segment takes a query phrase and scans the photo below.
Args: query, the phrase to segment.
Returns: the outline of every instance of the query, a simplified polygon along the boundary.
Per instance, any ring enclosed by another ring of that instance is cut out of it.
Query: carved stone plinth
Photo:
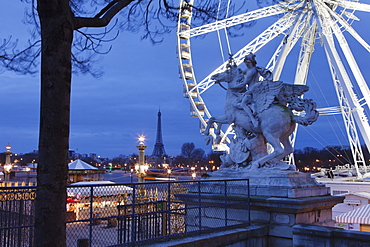
[[[292,232],[292,227],[297,224],[310,224],[330,226],[332,222],[331,208],[335,205],[343,201],[343,197],[335,197],[330,195],[328,188],[318,183],[307,174],[297,172],[293,172],[273,171],[275,172],[243,173],[233,173],[238,175],[238,178],[249,178],[250,188],[250,218],[252,223],[265,224],[269,226],[269,246],[292,246],[293,233]],[[227,215],[235,216],[235,220],[248,217],[248,189],[246,181],[218,181],[220,182],[202,183],[201,192],[201,201],[213,205],[221,205],[225,200],[225,194],[232,205],[234,201],[243,201],[245,206],[238,205],[237,207],[230,206],[231,212]],[[186,204],[190,205],[199,203],[197,196],[199,188],[195,186],[189,189],[189,193],[179,195],[179,199],[183,200]],[[208,179],[223,179],[227,178],[227,172],[220,172]],[[214,222],[215,218],[212,212],[204,211],[202,217],[210,217]],[[189,215],[189,217],[197,217],[194,215]],[[202,220],[206,223],[206,218]],[[229,177],[229,179],[237,177]]]
[[[326,195],[330,194],[330,189],[321,184],[318,184],[315,179],[311,178],[310,175],[311,174],[291,171],[263,170],[251,171],[239,169],[239,172],[235,172],[234,169],[225,169],[225,171],[214,172],[209,179],[225,179],[248,178],[250,187],[250,196],[269,196],[289,198],[309,197]],[[238,190],[238,193],[247,194],[247,191],[241,191],[236,185],[235,190]]]
[[[324,195],[322,196],[310,196],[298,198],[290,198],[255,196],[251,196],[251,221],[269,225],[269,240],[270,246],[292,246],[292,237],[293,239],[292,227],[297,224],[307,224],[329,226],[333,226],[332,217],[332,207],[338,203],[343,202],[343,197],[336,197],[328,195]]]

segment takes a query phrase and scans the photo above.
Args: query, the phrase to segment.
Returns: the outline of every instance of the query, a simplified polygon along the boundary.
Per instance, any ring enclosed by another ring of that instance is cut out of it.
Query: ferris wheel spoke
[[[355,124],[355,119],[358,124],[359,129],[363,137],[366,144],[368,145],[370,141],[367,134],[370,129],[366,116],[364,114],[363,109],[360,105],[351,87],[350,80],[346,72],[342,63],[338,58],[340,58],[335,49],[336,48],[331,47],[330,43],[326,42],[324,45],[327,56],[330,69],[340,105],[341,111],[346,129],[349,142],[354,159],[354,163],[357,170],[358,170],[358,164],[361,163],[366,166],[360,143],[359,138]],[[358,173],[360,177],[362,173]]]
[[[323,42],[326,54],[327,54],[328,60],[334,67],[336,72],[340,78],[340,81],[343,82],[344,87],[346,90],[346,96],[352,100],[350,107],[354,107],[358,101],[357,97],[353,90],[351,81],[344,66],[336,49],[332,30],[330,25],[334,25],[330,21],[328,17],[328,13],[324,10],[323,12],[322,10],[318,12],[323,18],[318,17],[319,28],[321,29],[322,37]]]
[[[223,20],[216,21],[212,23],[207,24],[194,28],[187,27],[179,34],[184,36],[193,37],[223,29],[237,25],[245,23],[267,17],[297,10],[303,6],[304,2],[296,1],[291,1],[289,2],[283,2],[270,6],[259,9],[242,14],[230,17]]]
[[[278,58],[275,63],[270,70],[273,71],[273,79],[277,81],[280,77],[282,71],[287,57],[293,48],[297,43],[299,39],[302,35],[305,29],[308,20],[310,20],[312,16],[313,15],[309,13],[307,17],[307,11],[303,11],[297,19],[298,19],[294,26],[282,41],[282,47],[281,51],[277,54]]]
[[[336,1],[330,0],[325,0],[325,2],[332,4],[337,5],[344,8],[349,9],[355,10],[358,11],[370,12],[370,4],[361,3],[357,2],[342,0],[334,0]]]
[[[317,32],[317,23],[315,19],[312,22],[312,23],[308,29],[304,34],[302,38],[298,61],[297,66],[294,82],[294,84],[298,84],[305,85],[307,81],[308,71],[314,49],[315,39]]]
[[[317,31],[317,23],[315,19],[313,19],[311,24],[304,33],[302,38],[299,55],[296,71],[294,82],[294,84],[299,85],[306,85],[307,81],[308,71],[314,49],[315,38]],[[300,126],[296,125],[295,129],[290,138],[290,143],[294,148],[297,137],[298,127]],[[290,154],[288,158],[290,163],[294,162],[293,155],[294,154]]]
[[[347,60],[353,74],[357,83],[366,102],[368,107],[370,107],[370,91],[363,76],[353,55],[348,43],[340,29],[336,23],[330,18],[326,18],[325,21],[329,23],[326,25],[332,28],[333,32],[336,37],[343,52],[343,53]],[[327,9],[327,11],[326,15],[332,14],[333,17],[332,11]]]
[[[352,155],[354,159],[354,163],[359,177],[361,177],[361,173],[359,173],[359,165],[360,163],[365,166],[366,170],[366,165],[361,146],[357,130],[355,124],[355,118],[359,118],[359,114],[351,108],[349,101],[345,94],[345,91],[342,86],[336,68],[337,66],[332,64],[329,58],[328,60],[329,66],[331,70],[332,77],[337,94],[340,105],[340,109],[344,122],[346,128]],[[360,124],[359,129],[362,134],[366,125],[366,124]],[[367,142],[365,134],[365,143]]]
[[[269,42],[289,28],[296,20],[297,12],[292,12],[285,15],[269,27],[263,32],[254,39],[248,44],[238,51],[233,57],[234,60],[237,65],[241,64],[245,56],[250,53],[254,53],[260,49]],[[212,86],[214,82],[210,77],[214,74],[219,73],[225,70],[227,65],[227,61],[222,64],[205,78],[197,84],[197,88],[200,94],[202,93]]]
[[[334,44],[333,34],[331,30],[329,25],[324,20],[328,21],[328,13],[325,13],[325,10],[321,10],[318,14],[317,18],[318,20],[320,30],[322,34],[322,38],[327,58],[331,71],[335,87],[336,87],[337,91],[338,98],[340,102],[345,102],[350,111],[351,112],[347,113],[348,109],[344,107],[343,103],[341,104],[342,112],[343,117],[349,119],[346,115],[350,114],[354,116],[367,147],[370,147],[370,141],[369,137],[367,133],[370,133],[370,127],[367,118],[361,105],[356,95],[353,90],[351,81],[337,51],[336,50]],[[347,134],[350,141],[353,140],[353,136],[351,134],[355,133],[356,129],[352,127],[353,123],[347,124]],[[351,148],[356,148],[352,146],[356,144],[351,144]],[[350,120],[345,120],[346,122]]]
[[[220,141],[221,143],[230,142],[229,138],[228,140],[228,135],[234,134],[233,125],[232,123],[231,125],[229,125],[227,129],[223,135],[222,137],[221,135],[221,141]]]
[[[352,35],[364,48],[370,52],[370,46],[356,31],[352,26],[348,24],[348,22],[343,19],[343,17],[336,12],[332,10],[325,5],[323,3],[322,7],[324,7],[331,15],[334,18],[344,27],[346,31]]]
[[[274,71],[277,63],[278,63],[278,59],[285,45],[286,47],[287,43],[287,40],[291,41],[292,39],[293,38],[289,37],[293,33],[298,33],[296,32],[291,31],[290,33],[286,33],[284,39],[282,39],[268,63],[267,62],[266,68],[271,71]],[[309,12],[305,20],[300,19],[301,21],[300,23],[306,22],[306,23],[311,19],[312,15],[313,14]],[[294,35],[292,37],[299,38]],[[297,25],[294,26],[297,27],[299,26]],[[277,77],[274,77],[274,78],[275,79]],[[306,12],[305,10],[304,12]],[[296,29],[297,32],[297,28]],[[275,75],[275,71],[274,74]]]
[[[339,106],[331,106],[333,107],[329,107],[319,108],[317,109],[320,114],[320,116],[331,115],[341,114],[341,110]]]

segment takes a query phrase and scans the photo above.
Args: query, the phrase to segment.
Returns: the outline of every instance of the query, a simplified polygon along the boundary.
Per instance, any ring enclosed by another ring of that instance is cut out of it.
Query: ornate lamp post
[[[30,175],[30,167],[26,167],[27,177],[27,187],[29,185]]]
[[[139,136],[138,141],[139,139],[139,143],[136,147],[138,148],[139,154],[139,160],[137,165],[135,165],[135,168],[139,183],[143,183],[144,181],[144,177],[146,176],[146,172],[148,168],[148,165],[145,164],[145,148],[147,147],[144,142],[145,141],[145,137],[143,136]]]
[[[7,148],[6,153],[5,151],[6,157],[4,167],[4,179],[5,181],[9,181],[10,179],[10,174],[12,167],[11,160],[10,158],[12,154],[11,150],[10,152],[11,146],[9,145],[5,147]]]

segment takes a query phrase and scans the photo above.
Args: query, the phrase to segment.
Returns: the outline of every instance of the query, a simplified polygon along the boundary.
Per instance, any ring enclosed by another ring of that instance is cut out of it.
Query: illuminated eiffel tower
[[[162,158],[166,156],[166,151],[165,153],[164,145],[162,139],[161,119],[161,114],[160,109],[158,113],[157,131],[156,142],[153,151],[152,156],[155,156],[159,158]]]

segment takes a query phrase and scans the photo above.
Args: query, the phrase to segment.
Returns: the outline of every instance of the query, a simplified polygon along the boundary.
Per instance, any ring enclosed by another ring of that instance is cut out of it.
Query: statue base
[[[221,180],[208,183],[202,183],[201,187],[195,186],[189,189],[188,193],[177,194],[177,198],[183,201],[190,209],[192,205],[198,205],[200,201],[214,205],[223,205],[226,195],[229,202],[227,215],[228,219],[236,221],[243,219],[248,220],[252,223],[268,226],[268,237],[269,246],[275,246],[288,247],[293,246],[293,237],[292,226],[299,224],[310,224],[328,226],[333,226],[332,215],[331,210],[334,205],[343,201],[343,197],[331,196],[328,188],[323,185],[317,183],[309,174],[289,171],[264,170],[244,172],[240,171],[236,172],[235,169],[222,169],[221,171],[210,173],[211,177],[203,180]],[[206,222],[210,222],[215,225],[215,221],[224,222],[223,214],[216,214],[212,208],[202,210],[202,222],[206,226]],[[198,211],[194,212],[193,216],[189,210],[187,217],[187,226],[197,228]],[[248,197],[248,183],[244,180],[237,179],[248,178],[250,187],[250,197]],[[234,206],[235,202],[243,202],[242,206],[238,205]],[[234,180],[222,181],[221,179],[236,179]],[[199,188],[201,192],[199,199]]]
[[[315,179],[310,177],[310,174],[293,171],[286,171],[272,170],[270,169],[254,171],[249,170],[243,171],[239,168],[238,170],[230,168],[226,168],[209,174],[211,176],[206,179],[241,179],[248,178],[250,187],[250,196],[268,196],[288,198],[293,198],[310,197],[321,196],[330,194],[330,189],[321,184],[317,183]],[[241,188],[236,183],[232,190],[237,190],[237,193],[242,194],[247,194],[247,192]]]

